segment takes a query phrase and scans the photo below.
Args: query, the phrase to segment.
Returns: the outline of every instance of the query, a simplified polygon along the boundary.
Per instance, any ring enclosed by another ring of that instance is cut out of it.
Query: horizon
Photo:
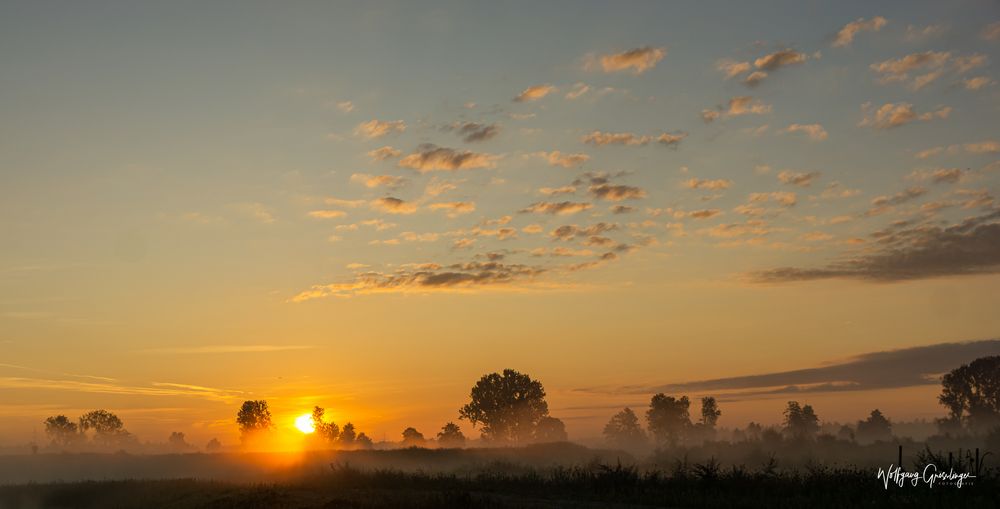
[[[0,361],[0,449],[44,442],[44,419],[106,408],[142,442],[158,443],[182,431],[193,445],[240,443],[235,414],[245,400],[266,400],[282,433],[295,434],[295,420],[319,405],[338,425],[350,421],[376,441],[394,442],[411,425],[428,437],[454,421],[470,439],[479,432],[458,414],[480,376],[510,368],[543,383],[550,415],[564,421],[570,440],[597,441],[606,422],[626,405],[641,415],[655,393],[691,397],[694,415],[704,395],[719,400],[719,428],[780,424],[787,401],[810,404],[823,422],[856,423],[878,407],[892,422],[934,421],[949,412],[939,401],[941,375],[983,356],[1000,355],[1000,276],[999,131],[1000,8],[986,0],[884,4],[772,2],[765,5],[550,2],[480,5],[446,2],[276,6],[265,2],[161,5],[8,3],[0,7],[0,112]]]

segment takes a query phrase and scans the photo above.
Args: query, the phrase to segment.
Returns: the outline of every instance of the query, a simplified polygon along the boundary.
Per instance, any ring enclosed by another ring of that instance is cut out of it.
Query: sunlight
[[[295,427],[301,432],[306,434],[313,433],[315,429],[311,414],[307,413],[297,417],[295,420]]]

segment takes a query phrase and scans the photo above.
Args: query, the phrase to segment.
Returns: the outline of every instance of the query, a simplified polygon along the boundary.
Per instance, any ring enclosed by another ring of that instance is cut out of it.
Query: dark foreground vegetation
[[[703,454],[713,451],[700,449],[661,451],[638,463],[627,454],[561,443],[536,445],[523,448],[472,449],[400,449],[388,451],[318,451],[297,456],[274,454],[102,455],[82,454],[6,457],[0,467],[3,481],[20,483],[0,486],[0,509],[73,508],[431,508],[691,507],[724,508],[755,507],[786,508],[903,507],[1000,507],[1000,482],[991,461],[976,465],[968,451],[952,454],[915,451],[904,456],[904,468],[911,473],[932,462],[942,470],[968,471],[977,474],[960,488],[943,483],[898,486],[878,479],[874,465],[845,465],[822,459],[818,444],[803,446],[807,453],[798,456],[783,448],[759,455],[744,456],[742,463],[724,463]],[[59,478],[76,481],[37,483],[17,482],[19,469],[29,476],[32,467],[62,473]],[[886,457],[883,468],[899,459]]]
[[[569,468],[529,469],[508,464],[491,465],[488,471],[449,474],[357,469],[344,464],[332,465],[328,473],[279,484],[241,484],[194,480],[118,481],[18,485],[0,488],[0,508],[385,508],[432,508],[465,507],[499,508],[600,507],[769,507],[773,508],[916,507],[997,507],[1000,502],[1000,487],[995,479],[981,479],[960,489],[948,486],[884,486],[867,470],[817,468],[800,472],[785,472],[765,466],[757,469],[735,468],[723,469],[711,464],[698,464],[685,471],[640,471],[635,467],[599,464]]]

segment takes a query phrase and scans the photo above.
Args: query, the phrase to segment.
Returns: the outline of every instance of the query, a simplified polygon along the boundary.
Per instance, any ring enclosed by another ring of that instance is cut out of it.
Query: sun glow
[[[295,427],[301,432],[306,434],[313,433],[315,429],[311,414],[306,413],[300,416],[295,419]]]

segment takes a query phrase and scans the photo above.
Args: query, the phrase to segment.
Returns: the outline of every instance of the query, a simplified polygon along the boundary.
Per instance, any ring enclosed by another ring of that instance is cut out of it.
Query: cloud
[[[684,186],[691,189],[696,189],[717,190],[728,189],[734,183],[730,180],[722,179],[708,180],[696,178],[692,178],[684,182]]]
[[[547,84],[539,85],[532,86],[524,90],[513,99],[514,102],[526,102],[535,101],[543,98],[549,94],[557,90],[554,86]]]
[[[962,81],[963,86],[968,90],[978,90],[994,84],[995,84],[995,81],[988,77],[984,76],[979,76],[966,79]]]
[[[574,224],[560,226],[553,230],[549,234],[554,240],[571,240],[576,238],[587,237],[593,238],[608,232],[614,231],[619,228],[618,224],[611,223],[600,222],[595,224],[584,227],[580,227]]]
[[[649,136],[641,136],[631,133],[606,133],[596,130],[582,137],[582,142],[598,146],[611,145],[646,145],[653,139]]]
[[[367,139],[376,139],[392,133],[401,133],[406,130],[406,126],[405,122],[401,120],[389,121],[381,121],[374,119],[367,122],[363,122],[356,127],[354,131],[355,135],[361,136]]]
[[[666,48],[646,47],[635,48],[621,53],[603,55],[598,58],[600,69],[607,73],[614,72],[629,71],[636,75],[641,74],[655,67],[657,63],[665,57],[667,53]],[[596,67],[592,58],[586,67],[592,69]]]
[[[957,183],[966,178],[968,171],[961,168],[939,168],[932,170],[914,171],[906,178],[922,181],[929,181],[936,184],[940,184],[944,183],[951,184]]]
[[[793,123],[783,130],[787,133],[804,133],[811,139],[817,141],[827,140],[828,134],[821,124],[797,124]]]
[[[475,202],[442,202],[438,203],[433,203],[427,206],[430,210],[443,210],[447,211],[449,217],[457,217],[458,215],[470,213],[476,210]]]
[[[436,264],[419,264],[390,273],[372,272],[358,273],[351,281],[322,285],[316,285],[292,297],[290,301],[294,303],[334,296],[345,297],[378,293],[423,293],[443,291],[466,291],[499,287],[507,287],[521,283],[529,283],[547,270],[543,268],[520,264],[505,264],[498,261],[462,263],[443,266]]]
[[[867,353],[849,358],[826,363],[816,367],[750,375],[656,385],[633,385],[608,389],[595,388],[579,389],[588,392],[608,392],[632,394],[706,392],[733,391],[724,396],[728,399],[747,399],[769,395],[876,390],[940,384],[940,375],[978,358],[1000,353],[1000,339],[985,340],[959,343],[944,343]]]
[[[328,198],[324,199],[324,203],[337,206],[351,208],[357,208],[366,205],[368,201],[362,200],[350,200],[335,198]]]
[[[610,201],[618,201],[638,199],[644,198],[646,195],[645,191],[637,187],[624,185],[614,185],[605,182],[591,185],[588,189],[591,195],[598,199]]]
[[[763,80],[768,77],[768,73],[763,71],[754,71],[748,75],[743,81],[744,85],[750,88],[754,88]]]
[[[879,75],[878,81],[882,84],[897,82],[907,83],[912,90],[919,90],[946,74],[949,64],[954,73],[963,74],[973,69],[986,65],[988,60],[987,55],[979,54],[953,57],[952,52],[943,52],[927,51],[906,55],[897,59],[890,59],[869,65],[871,69]],[[920,73],[911,77],[914,72]]]
[[[449,171],[485,168],[494,168],[499,157],[491,154],[466,151],[437,146],[432,144],[421,144],[414,153],[409,154],[401,159],[398,164],[402,167],[414,169],[420,172],[424,172],[440,170]]]
[[[754,62],[754,66],[758,69],[765,71],[772,72],[776,71],[783,67],[794,65],[799,65],[805,62],[807,58],[806,54],[789,49],[785,49],[757,58]]]
[[[240,203],[234,204],[230,207],[238,213],[248,217],[262,224],[271,224],[277,221],[270,208],[263,204],[254,202],[250,203]]]
[[[681,132],[673,134],[664,133],[659,135],[656,139],[657,143],[667,146],[674,147],[680,144],[689,134],[684,132]]]
[[[314,210],[307,213],[309,217],[321,219],[330,219],[343,217],[347,215],[346,212],[335,210]]]
[[[407,182],[405,178],[388,175],[372,175],[359,173],[351,174],[350,181],[359,183],[368,188],[386,187],[392,189],[394,189],[402,186]]]
[[[559,151],[553,151],[549,152],[536,152],[535,155],[544,159],[552,166],[559,166],[565,168],[574,168],[584,163],[590,159],[590,155],[579,153],[563,153]]]
[[[847,24],[838,32],[831,45],[834,47],[845,47],[850,45],[857,34],[864,31],[871,32],[877,32],[889,22],[884,17],[876,16],[868,20],[861,18]]]
[[[911,226],[906,225],[877,232],[871,235],[879,242],[875,250],[858,255],[846,257],[822,267],[814,268],[785,267],[750,273],[750,280],[760,283],[775,283],[827,279],[854,279],[873,282],[897,282],[941,277],[1000,273],[1000,211],[994,210],[945,227],[930,223],[923,223]]]
[[[384,146],[366,153],[373,161],[379,161],[399,157],[402,152],[390,146]]]
[[[990,41],[995,41],[1000,40],[1000,21],[997,21],[986,26],[980,33],[980,37],[985,40]]]
[[[870,126],[876,129],[890,129],[918,121],[928,121],[936,119],[946,119],[951,113],[951,107],[942,107],[934,111],[917,114],[910,103],[902,102],[898,103],[887,103],[873,111],[871,103],[866,103],[861,107],[865,118],[857,125],[861,127]]]
[[[788,170],[786,170],[779,173],[777,177],[780,182],[787,185],[792,185],[800,187],[808,187],[817,179],[821,176],[821,172],[795,172]]]
[[[350,101],[340,101],[335,104],[336,108],[346,113],[352,112],[355,108],[355,105]]]
[[[904,39],[910,42],[914,42],[934,37],[939,37],[948,31],[948,27],[944,25],[928,25],[924,27],[920,27],[913,25],[908,25],[905,34]]]
[[[393,197],[383,197],[374,200],[369,204],[372,208],[386,213],[406,215],[415,213],[418,208],[416,204]]]
[[[573,186],[561,186],[563,187],[553,188],[544,187],[539,189],[538,192],[547,196],[554,196],[564,194],[572,194],[576,192],[577,188]]]
[[[559,215],[571,215],[583,211],[588,210],[593,207],[590,203],[562,201],[564,202],[537,202],[520,211],[522,213],[537,213]]]
[[[893,195],[884,195],[874,198],[871,202],[871,208],[864,214],[867,216],[875,216],[889,211],[894,207],[908,202],[927,194],[927,189],[917,186],[908,188]]]
[[[714,110],[709,109],[703,110],[701,114],[703,121],[709,123],[720,118],[725,117],[739,116],[751,114],[766,114],[772,112],[772,106],[764,103],[749,96],[736,96],[729,100],[726,107],[719,106]]]
[[[489,140],[497,136],[501,131],[500,125],[495,123],[489,124],[485,124],[473,122],[463,122],[461,123],[455,123],[446,127],[446,130],[455,131],[458,135],[463,137],[463,141],[470,143]]]
[[[716,69],[723,73],[727,80],[746,72],[750,71],[752,67],[749,62],[739,62],[728,59],[718,60],[716,64]]]

